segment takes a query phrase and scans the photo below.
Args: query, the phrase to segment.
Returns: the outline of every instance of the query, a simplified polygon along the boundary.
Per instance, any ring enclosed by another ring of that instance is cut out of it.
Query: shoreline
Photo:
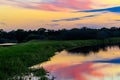
[[[70,50],[71,49],[79,47],[92,46],[98,45],[111,44],[115,44],[120,43],[120,38],[109,38],[111,39],[97,40],[77,40],[61,41],[30,41],[25,43],[21,43],[14,46],[6,47],[0,47],[0,63],[1,61],[0,66],[0,80],[5,80],[12,76],[17,75],[15,74],[20,75],[21,73],[25,73],[29,72],[29,71],[28,67],[44,62],[49,60],[50,58],[51,57],[55,55],[55,52],[60,51],[64,49]],[[45,70],[39,70],[40,75],[38,76],[42,76],[45,75]]]

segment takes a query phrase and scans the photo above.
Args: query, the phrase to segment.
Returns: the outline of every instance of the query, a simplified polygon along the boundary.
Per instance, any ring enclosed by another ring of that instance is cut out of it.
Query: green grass
[[[15,46],[7,47],[0,47],[0,80],[7,80],[7,79],[16,75],[20,75],[18,74],[29,72],[28,67],[32,66],[36,64],[41,63],[45,61],[49,60],[49,58],[53,56],[55,52],[63,49],[71,49],[77,47],[91,46],[95,45],[104,44],[109,44],[120,43],[120,38],[110,38],[112,39],[98,40],[77,40],[73,41],[75,40],[67,41],[32,41],[24,43],[19,44]]]

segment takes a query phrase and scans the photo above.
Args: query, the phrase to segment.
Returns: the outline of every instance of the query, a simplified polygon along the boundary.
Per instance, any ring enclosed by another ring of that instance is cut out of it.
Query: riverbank
[[[10,77],[12,77],[16,75],[16,74],[20,75],[21,73],[25,73],[29,72],[29,71],[28,67],[32,66],[36,64],[41,63],[45,61],[50,60],[48,59],[54,55],[56,51],[59,51],[63,49],[70,49],[78,47],[91,46],[103,44],[113,44],[120,43],[120,38],[110,38],[112,39],[98,40],[77,40],[73,41],[75,40],[67,41],[32,41],[24,43],[18,44],[14,46],[6,47],[0,47],[0,80],[6,80]],[[41,75],[45,75],[45,72],[42,68],[39,72],[40,77]]]

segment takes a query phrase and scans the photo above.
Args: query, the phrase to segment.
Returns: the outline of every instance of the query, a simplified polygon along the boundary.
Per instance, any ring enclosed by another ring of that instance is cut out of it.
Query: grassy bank
[[[111,38],[113,39],[99,40],[84,40],[68,41],[31,41],[26,43],[22,43],[15,46],[7,47],[0,47],[0,80],[7,80],[8,78],[20,73],[25,73],[29,71],[28,68],[29,67],[36,64],[41,63],[45,61],[49,60],[50,57],[53,56],[56,51],[64,49],[71,49],[77,47],[91,46],[95,45],[104,44],[109,44],[120,43],[120,38]]]

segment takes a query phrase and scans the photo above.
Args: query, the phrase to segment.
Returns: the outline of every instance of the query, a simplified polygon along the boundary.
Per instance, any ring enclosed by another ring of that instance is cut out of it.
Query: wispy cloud
[[[95,5],[99,5],[99,7],[108,7],[109,5],[109,7],[111,6],[120,5],[120,1],[118,0],[115,1],[113,0],[113,4],[112,2],[111,4],[112,0],[106,0],[108,1],[100,0],[99,3],[95,0],[0,0],[0,4],[5,4],[9,5],[22,7],[24,8],[35,9],[42,10],[57,11],[72,11],[81,10],[96,9],[98,8],[98,6]]]
[[[8,25],[4,22],[0,22],[0,25],[4,26]]]
[[[55,27],[55,26],[59,26],[59,24],[45,24],[48,26]]]
[[[111,12],[116,13],[120,13],[120,6],[118,6],[116,7],[107,8],[101,9],[96,9],[90,10],[78,11],[76,12]]]
[[[56,20],[52,20],[52,22],[56,22],[67,21],[73,21],[82,20],[88,18],[92,18],[100,15],[104,13],[100,13],[98,14],[89,15],[81,17],[69,18]]]
[[[116,21],[120,21],[120,20],[113,20]]]
[[[0,2],[2,4],[6,4],[14,6],[25,7],[23,8],[38,9],[42,10],[57,11],[69,11],[79,9],[77,10],[82,9],[92,9],[90,8],[91,0],[84,1],[82,0],[68,0],[70,1],[66,0],[33,0],[35,1],[31,0],[23,0],[25,1],[19,0],[3,0],[1,1]]]

